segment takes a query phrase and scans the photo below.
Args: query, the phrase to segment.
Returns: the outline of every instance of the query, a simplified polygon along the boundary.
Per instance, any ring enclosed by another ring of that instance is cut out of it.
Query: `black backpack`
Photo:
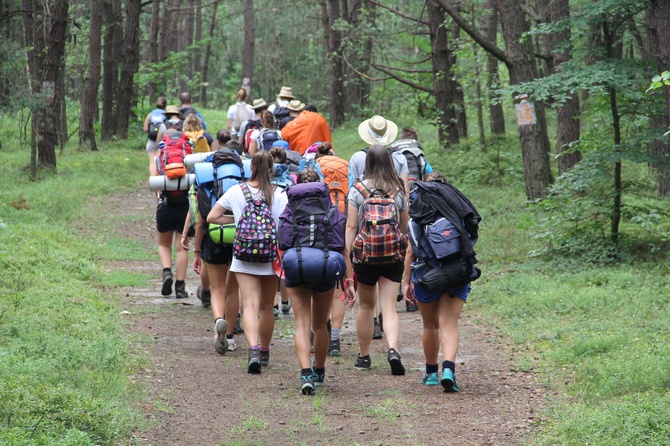
[[[273,112],[275,119],[277,128],[281,129],[282,125],[282,121],[290,117],[290,111],[288,108],[277,105],[274,110]],[[284,125],[290,121],[285,121],[283,124]]]

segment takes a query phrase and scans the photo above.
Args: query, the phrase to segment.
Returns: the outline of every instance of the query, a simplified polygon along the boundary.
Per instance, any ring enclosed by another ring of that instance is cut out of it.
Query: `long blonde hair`
[[[201,122],[197,115],[195,113],[191,113],[185,118],[183,125],[183,132],[193,132],[203,130]]]

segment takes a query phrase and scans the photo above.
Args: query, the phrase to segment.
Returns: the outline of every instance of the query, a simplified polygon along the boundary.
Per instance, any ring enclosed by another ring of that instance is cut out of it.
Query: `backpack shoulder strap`
[[[241,182],[240,185],[242,191],[247,202],[247,203],[252,202],[254,202],[253,197],[250,190],[248,184],[245,182]]]
[[[372,193],[371,192],[365,185],[364,183],[360,181],[356,183],[355,182],[354,187],[360,192],[364,199],[366,199],[370,197]]]

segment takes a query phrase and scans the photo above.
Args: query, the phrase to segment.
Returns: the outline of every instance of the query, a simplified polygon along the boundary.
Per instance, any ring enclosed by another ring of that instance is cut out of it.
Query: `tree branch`
[[[423,25],[428,25],[427,23],[420,19],[415,18],[407,15],[401,12],[381,3],[374,0],[366,0],[369,1],[367,2],[372,4],[383,8],[401,17],[417,23]]]
[[[432,73],[432,70],[417,70],[399,67],[394,67],[385,65],[377,64],[378,67],[382,67],[389,70],[400,71],[410,73],[419,73],[423,74],[428,73]]]
[[[454,7],[450,5],[448,0],[431,0],[433,1],[444,9],[461,28],[486,51],[499,60],[507,65],[511,63],[506,53],[495,45],[494,43],[488,40],[481,34],[464,18],[458,13]]]
[[[354,67],[346,58],[342,57],[342,59],[349,68],[354,72],[361,77],[370,81],[384,81],[390,79],[392,78],[389,76],[381,78],[374,78],[364,73],[363,73]]]
[[[372,67],[388,75],[399,82],[409,86],[418,90],[430,93],[433,93],[433,89],[415,83],[406,79],[400,77],[383,66],[371,62]]]

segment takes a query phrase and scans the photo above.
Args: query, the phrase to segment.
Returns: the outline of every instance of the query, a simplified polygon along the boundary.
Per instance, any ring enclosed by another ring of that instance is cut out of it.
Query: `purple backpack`
[[[288,204],[280,216],[279,225],[279,249],[286,250],[296,247],[307,247],[340,252],[344,250],[345,244],[345,227],[346,221],[344,216],[332,202],[327,184],[323,182],[313,182],[293,185],[286,189]]]
[[[265,200],[255,201],[246,183],[241,183],[240,186],[245,197],[247,203],[237,224],[233,245],[233,253],[235,258],[242,261],[257,263],[270,263],[275,259],[277,254],[276,231],[275,222],[270,208]]]

